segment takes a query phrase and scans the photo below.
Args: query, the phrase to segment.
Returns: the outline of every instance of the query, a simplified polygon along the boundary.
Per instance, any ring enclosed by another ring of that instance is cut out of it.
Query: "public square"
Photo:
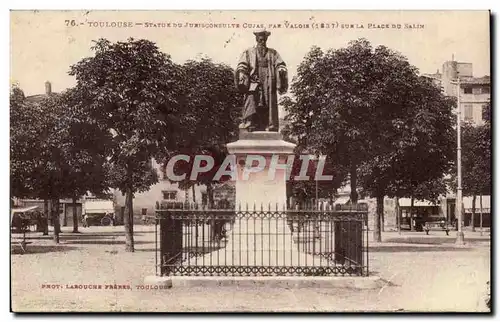
[[[444,12],[392,11],[361,12],[351,11],[143,11],[11,11],[10,140],[11,312],[490,312],[491,252],[490,239],[493,221],[492,172],[492,120],[490,42],[491,12],[487,10]]]
[[[62,311],[121,311],[192,312],[248,311],[257,312],[293,311],[318,311],[331,312],[354,311],[360,312],[381,311],[425,311],[468,312],[487,311],[484,300],[486,293],[486,284],[490,277],[490,237],[488,231],[481,237],[479,232],[465,232],[467,247],[455,247],[455,231],[446,236],[443,232],[431,232],[428,236],[421,232],[384,232],[382,244],[371,242],[369,247],[370,273],[380,276],[386,282],[384,287],[374,290],[326,288],[278,288],[256,287],[252,288],[224,287],[203,288],[199,287],[174,288],[163,290],[139,290],[145,276],[154,275],[155,254],[154,249],[154,226],[136,225],[136,249],[134,253],[125,252],[123,227],[100,227],[80,228],[80,234],[62,232],[60,245],[54,245],[51,236],[32,234],[29,238],[28,252],[24,254],[13,254],[11,258],[12,308],[14,312],[39,311],[49,312]],[[77,284],[129,285],[132,289],[66,289],[67,285]],[[42,289],[42,284],[62,285],[63,289]]]

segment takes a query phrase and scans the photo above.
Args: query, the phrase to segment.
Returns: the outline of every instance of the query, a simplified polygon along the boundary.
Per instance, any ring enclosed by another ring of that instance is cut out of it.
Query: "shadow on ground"
[[[72,240],[65,240],[66,245],[67,244],[88,244],[93,245],[91,244],[100,245],[121,245],[125,244],[125,240],[119,240],[121,241],[107,239],[107,240],[90,239],[86,240],[74,239],[70,239]],[[154,241],[148,242],[150,241],[134,241],[134,244],[154,244]]]
[[[11,248],[11,254],[14,255],[23,255],[38,254],[54,252],[67,252],[76,250],[79,248],[75,247],[58,245],[28,245],[27,250],[26,252],[22,252],[21,248],[18,246],[14,244]]]
[[[451,246],[436,246],[432,247],[410,246],[401,246],[383,245],[378,246],[369,246],[369,252],[385,252],[389,253],[398,252],[431,252],[454,251],[469,251],[472,249],[467,248],[463,248]]]
[[[142,233],[155,233],[155,229],[153,228],[154,229],[142,230],[137,230],[140,231]],[[159,226],[158,229],[159,231]],[[136,229],[135,227],[134,229]],[[135,232],[134,233],[135,235]]]
[[[101,239],[113,237],[121,237],[125,235],[124,232],[105,232],[101,233],[97,232],[87,233],[83,232],[79,233],[64,233],[64,232],[60,234],[60,240],[66,240],[97,239]],[[51,231],[50,235],[38,235],[34,236],[29,234],[26,235],[26,239],[35,240],[53,240],[53,235]],[[134,237],[139,236],[143,234],[134,232]],[[17,235],[13,234],[14,237],[21,237],[21,234]],[[35,232],[30,234],[36,234]]]
[[[137,248],[136,247],[135,252],[153,252],[157,250],[154,248]]]
[[[435,237],[410,237],[394,238],[390,238],[384,239],[385,244],[386,243],[421,244],[429,244],[433,245],[446,244],[455,244],[455,238],[451,236],[449,237],[441,237],[437,236]],[[482,238],[467,238],[466,236],[465,241],[467,243],[475,244],[480,243],[489,243],[490,239],[486,237]]]

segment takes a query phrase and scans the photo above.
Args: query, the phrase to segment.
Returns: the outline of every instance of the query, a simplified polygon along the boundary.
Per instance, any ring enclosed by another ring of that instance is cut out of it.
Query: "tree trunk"
[[[60,233],[60,226],[59,209],[60,205],[58,199],[53,199],[52,202],[52,218],[54,230],[53,235],[53,239],[55,243],[59,243],[60,239],[59,237]]]
[[[72,200],[73,208],[73,215],[72,213],[73,221],[73,233],[77,233],[79,232],[78,229],[79,224],[78,221],[78,217],[76,205],[77,198],[75,197],[74,196]]]
[[[49,204],[48,200],[44,200],[44,218],[43,223],[44,221],[44,226],[43,235],[48,235],[49,233]]]
[[[401,234],[401,218],[400,214],[399,199],[397,196],[395,199],[395,202],[396,218],[397,228],[398,234]]]
[[[63,210],[63,226],[66,227],[67,225],[67,220],[66,207],[66,203],[64,203],[62,204]]]
[[[481,194],[479,198],[480,206],[480,233],[482,237],[483,235],[483,215],[482,200],[482,196]]]
[[[213,192],[213,188],[211,183],[208,183],[207,186],[207,194],[208,208],[213,208],[214,206]]]
[[[125,209],[124,222],[126,242],[125,246],[125,251],[130,252],[134,252],[134,247],[133,224],[133,195],[132,188],[128,187],[126,192]]]
[[[192,185],[192,196],[193,204],[196,204],[196,194],[195,185]]]
[[[350,171],[350,185],[351,191],[350,195],[351,203],[353,204],[357,204],[358,199],[357,186],[357,170],[356,165],[352,165]]]
[[[411,198],[410,211],[410,231],[414,231],[415,229],[414,225],[413,224],[413,219],[414,215],[413,217],[414,203],[414,198],[412,194]]]
[[[375,242],[381,242],[381,217],[383,213],[383,210],[384,206],[383,201],[384,197],[378,196],[377,195],[376,202],[376,212],[375,216],[374,227],[373,238]]]
[[[474,225],[475,219],[475,213],[476,199],[476,195],[474,194],[472,199],[472,203],[471,220],[471,231],[474,232],[475,232],[475,223]]]
[[[385,215],[384,211],[382,211],[381,215],[380,219],[381,217],[381,225],[380,223],[381,228],[381,232],[385,232]]]

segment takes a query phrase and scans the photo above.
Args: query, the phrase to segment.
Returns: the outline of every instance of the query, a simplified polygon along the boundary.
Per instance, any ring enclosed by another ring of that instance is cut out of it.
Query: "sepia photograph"
[[[10,311],[14,313],[103,312],[119,313],[224,312],[461,313],[492,314],[492,224],[491,11],[485,10],[86,10],[10,10],[10,70],[9,75]]]

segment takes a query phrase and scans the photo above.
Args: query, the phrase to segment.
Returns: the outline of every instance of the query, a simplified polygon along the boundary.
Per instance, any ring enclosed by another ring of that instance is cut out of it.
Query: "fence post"
[[[172,214],[166,211],[159,221],[160,221],[160,243],[161,265],[161,271],[160,269],[161,276],[168,275],[171,273],[171,268],[178,259],[179,256],[182,256],[182,237],[183,239],[182,221],[177,219],[173,218]]]
[[[160,233],[160,262],[161,260],[160,269],[160,276],[164,276],[170,273],[169,269],[166,265],[169,257],[170,257],[170,252],[168,252],[168,230],[169,222],[164,213],[163,213],[159,219]]]

